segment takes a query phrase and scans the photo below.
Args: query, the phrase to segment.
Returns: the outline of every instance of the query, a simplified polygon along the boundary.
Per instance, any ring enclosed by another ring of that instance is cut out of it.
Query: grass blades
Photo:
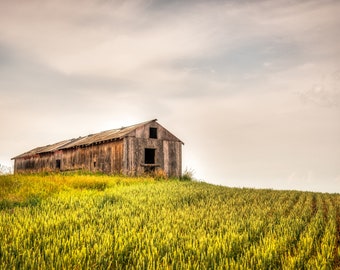
[[[152,178],[131,178],[120,176],[86,175],[32,175],[0,176],[2,209],[0,213],[0,269],[335,269],[340,266],[339,261],[340,195],[292,191],[281,191],[231,188],[196,182],[175,180],[157,181]],[[32,197],[38,200],[32,202]]]

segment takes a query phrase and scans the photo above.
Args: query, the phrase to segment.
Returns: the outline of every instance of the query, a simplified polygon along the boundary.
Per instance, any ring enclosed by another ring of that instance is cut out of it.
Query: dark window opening
[[[147,148],[145,148],[145,164],[155,164],[155,149]]]
[[[93,167],[96,168],[96,161],[93,162]]]
[[[56,169],[61,169],[61,161],[62,160],[58,159],[56,161]]]
[[[149,134],[150,136],[148,137],[152,138],[157,139],[157,128],[150,127]]]

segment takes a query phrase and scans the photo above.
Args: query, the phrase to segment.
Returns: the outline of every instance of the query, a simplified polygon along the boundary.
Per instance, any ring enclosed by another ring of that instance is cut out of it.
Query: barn
[[[14,162],[14,173],[33,173],[46,171],[51,172],[80,170],[94,172],[100,172],[108,174],[121,174],[137,176],[156,171],[158,169],[163,170],[166,175],[170,177],[180,177],[182,172],[182,146],[183,142],[158,123],[156,119],[126,127],[109,130],[77,138],[62,141],[49,145],[35,148],[13,158]]]

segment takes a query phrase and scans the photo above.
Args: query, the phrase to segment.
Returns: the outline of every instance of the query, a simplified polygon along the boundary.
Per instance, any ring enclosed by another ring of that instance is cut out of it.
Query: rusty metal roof
[[[66,140],[53,144],[35,148],[31,150],[13,158],[12,159],[29,157],[32,156],[43,153],[53,152],[59,150],[59,148],[69,143],[72,140]]]
[[[11,159],[30,157],[39,154],[53,152],[64,149],[89,146],[95,144],[113,140],[121,139],[127,136],[131,132],[140,127],[152,122],[157,121],[157,119],[153,120],[149,121],[130,126],[117,129],[108,130],[94,134],[92,134],[82,137],[66,140],[53,144],[45,146],[35,148],[29,151],[15,157]]]

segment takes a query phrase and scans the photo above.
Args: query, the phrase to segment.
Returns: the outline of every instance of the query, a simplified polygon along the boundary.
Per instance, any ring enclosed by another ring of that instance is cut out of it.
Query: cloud
[[[129,70],[134,70],[149,63],[161,61],[164,56],[169,59],[196,52],[199,45],[195,42],[191,42],[192,36],[191,30],[197,26],[179,22],[165,16],[162,21],[157,14],[146,14],[140,4],[124,4],[129,2],[115,2],[107,4],[98,3],[94,6],[91,2],[86,2],[78,8],[72,1],[66,4],[53,1],[51,5],[42,5],[43,12],[36,13],[35,7],[30,4],[25,4],[17,10],[9,10],[7,20],[3,18],[5,22],[2,32],[10,39],[14,41],[25,40],[23,47],[34,52],[52,66],[67,73],[78,72],[108,74],[114,77]],[[22,19],[20,15],[20,8],[31,20]],[[68,16],[71,10],[73,16]],[[46,24],[40,24],[43,20]]]
[[[339,5],[332,2],[320,4],[314,0],[296,4],[287,4],[281,1],[271,2],[265,1],[247,2],[219,1],[208,3],[201,1],[187,1],[170,4],[156,1],[114,1],[110,2],[94,1],[85,1],[80,7],[74,0],[66,3],[58,1],[49,1],[42,3],[36,1],[32,3],[23,3],[18,7],[2,3],[5,15],[2,19],[1,30],[3,36],[21,50],[26,51],[52,68],[68,75],[108,77],[114,80],[129,80],[142,84],[149,80],[156,88],[168,83],[184,84],[188,81],[213,79],[217,85],[224,84],[229,85],[230,81],[268,76],[276,72],[297,66],[307,57],[311,60],[322,51],[336,50],[336,37],[328,30],[338,26],[332,15]],[[313,16],[316,12],[324,16]],[[320,40],[320,34],[323,42],[315,42]],[[211,69],[215,75],[212,79]]]
[[[320,106],[331,107],[335,107],[333,106],[340,107],[340,71],[337,71],[322,77],[322,79],[314,83],[311,88],[300,92],[301,100],[305,103],[312,103]]]

